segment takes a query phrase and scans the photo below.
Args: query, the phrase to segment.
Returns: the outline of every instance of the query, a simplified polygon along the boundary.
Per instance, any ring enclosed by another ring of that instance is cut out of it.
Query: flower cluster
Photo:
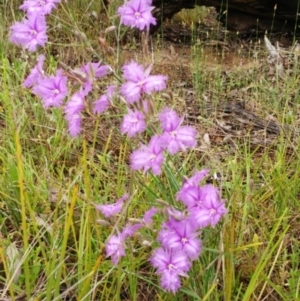
[[[177,199],[182,201],[185,205],[185,210],[174,215],[175,209],[169,211],[169,219],[163,224],[158,236],[161,247],[155,250],[151,258],[152,265],[157,268],[157,272],[161,277],[161,285],[164,289],[175,293],[181,285],[179,276],[186,276],[191,266],[191,261],[196,260],[199,256],[201,252],[201,241],[199,238],[199,234],[204,227],[210,226],[214,227],[227,212],[224,201],[220,197],[218,190],[212,185],[199,186],[200,181],[207,175],[208,170],[204,170],[196,173],[185,182],[177,195]]]
[[[47,75],[43,68],[43,63],[45,58],[43,54],[38,57],[38,63],[31,71],[22,85],[27,88],[32,88],[32,92],[40,98],[44,107],[44,108],[57,107],[61,107],[64,103],[65,98],[69,95],[68,83],[69,79],[64,73],[64,69],[58,69],[55,75]],[[74,71],[74,74],[79,73],[81,77],[80,84],[79,90],[71,95],[64,108],[65,116],[69,126],[69,132],[71,136],[75,137],[81,132],[81,113],[84,109],[85,98],[92,90],[94,82],[98,79],[106,75],[109,71],[109,67],[105,65],[101,65],[100,63],[89,63]],[[94,102],[94,113],[104,112],[109,106],[109,102],[107,96],[101,96],[100,99]],[[112,98],[113,91],[110,87],[108,90],[108,95]]]
[[[161,135],[154,135],[151,139],[148,145],[144,145],[139,149],[134,151],[131,156],[131,169],[136,170],[143,169],[145,172],[151,169],[153,173],[157,175],[161,173],[161,167],[164,162],[164,152],[165,150],[173,155],[181,151],[186,151],[187,148],[192,148],[196,146],[196,132],[195,128],[188,126],[182,126],[183,118],[180,118],[174,110],[165,107],[159,115],[162,133]]]
[[[122,231],[117,230],[117,234],[111,235],[108,240],[106,244],[106,253],[107,257],[111,257],[114,264],[116,265],[119,261],[121,257],[125,256],[125,241],[128,237],[132,237],[135,233],[135,232],[139,230],[143,227],[151,227],[152,223],[153,216],[159,211],[155,208],[152,208],[145,212],[144,216],[141,220],[137,220],[133,223],[127,223]],[[96,205],[94,209],[98,210],[107,218],[113,219],[115,216],[121,212],[124,202],[124,201],[128,200],[129,196],[127,193],[121,197],[116,203],[105,205]],[[111,221],[114,223],[114,220]]]
[[[161,246],[153,251],[150,261],[151,265],[156,268],[161,280],[161,287],[167,291],[176,293],[181,285],[180,276],[188,277],[187,273],[190,269],[194,260],[198,259],[202,249],[202,243],[199,237],[203,228],[210,226],[214,227],[227,212],[224,200],[221,199],[218,191],[213,185],[209,184],[198,186],[205,176],[210,172],[206,169],[201,171],[195,172],[193,176],[186,180],[177,194],[177,199],[183,202],[185,206],[184,210],[180,211],[168,204],[163,210],[154,207],[147,211],[141,220],[135,220],[135,222],[126,224],[122,231],[117,230],[117,234],[111,235],[108,240],[106,246],[106,253],[107,257],[111,257],[114,264],[118,263],[121,257],[125,256],[125,250],[126,246],[125,241],[128,237],[132,237],[137,231],[144,227],[148,227],[152,225],[152,220],[154,215],[161,211],[166,213],[168,217],[167,221],[163,223],[158,234],[158,241]],[[121,212],[124,201],[128,199],[128,194],[126,194],[115,203],[107,205],[96,205],[95,208],[100,211],[107,218],[112,218]],[[114,219],[111,223],[114,224]]]
[[[141,219],[129,220],[121,231],[117,226],[113,226],[114,231],[109,237],[106,244],[106,256],[111,257],[114,265],[118,264],[121,258],[125,256],[126,240],[143,228],[151,229],[154,216],[159,212],[166,217],[159,230],[157,240],[161,246],[154,250],[150,260],[151,265],[155,268],[160,277],[162,289],[175,293],[181,286],[180,276],[187,277],[193,261],[197,259],[201,253],[202,245],[199,235],[204,227],[210,226],[214,227],[227,212],[225,204],[216,188],[212,185],[199,185],[208,173],[206,169],[195,173],[191,178],[186,179],[177,194],[176,199],[183,203],[177,207],[185,208],[181,211],[167,204],[164,208],[153,207],[148,210]],[[131,60],[122,67],[122,78],[119,78],[119,84],[111,83],[107,88],[105,93],[92,102],[92,114],[100,114],[109,109],[116,95],[120,95],[119,99],[123,99],[128,113],[124,115],[120,128],[121,133],[131,138],[143,133],[146,129],[151,127],[152,136],[130,155],[130,166],[132,170],[141,170],[145,173],[150,171],[155,175],[161,174],[163,170],[163,165],[166,160],[166,153],[173,155],[187,150],[196,146],[196,132],[195,128],[183,124],[184,118],[179,116],[174,110],[168,107],[163,108],[160,113],[154,116],[153,93],[162,91],[167,88],[167,77],[163,75],[151,75],[152,65],[146,67]],[[86,107],[86,99],[95,90],[96,82],[113,71],[111,67],[98,62],[89,62],[78,68],[72,69],[66,66],[56,70],[55,75],[48,75],[45,71],[43,66],[45,59],[45,55],[39,55],[36,63],[22,85],[26,88],[30,88],[33,94],[39,97],[45,109],[54,107],[63,109],[68,125],[69,134],[75,138],[81,132],[82,114]],[[27,17],[11,26],[10,41],[32,52],[36,51],[39,46],[44,47],[48,40],[46,18],[61,0],[27,0],[19,7],[26,12]],[[117,10],[121,24],[149,31],[150,25],[155,25],[156,21],[151,13],[154,8],[151,4],[153,0],[129,0]],[[126,193],[116,203],[95,205],[95,209],[101,212],[106,219],[97,221],[102,225],[116,224],[116,216],[122,214],[124,204],[128,203],[133,196]]]
[[[24,82],[24,87],[31,88],[33,93],[41,99],[44,108],[57,107],[64,106],[64,111],[67,122],[70,135],[76,137],[81,131],[82,112],[85,107],[85,98],[92,92],[94,83],[100,78],[108,74],[111,69],[108,65],[103,65],[99,63],[88,63],[80,68],[73,70],[67,70],[58,69],[55,75],[47,75],[43,69],[43,64],[45,59],[44,55],[39,55],[37,64],[32,70]],[[121,132],[131,137],[142,132],[146,129],[145,113],[147,112],[147,102],[144,103],[144,112],[130,106],[139,102],[144,94],[149,95],[155,91],[160,91],[166,88],[166,83],[167,77],[160,75],[150,75],[152,66],[149,66],[145,71],[143,66],[132,61],[122,67],[124,82],[120,87],[119,91],[124,97],[126,101],[128,114],[124,116],[121,126]],[[47,27],[46,22],[46,18],[61,0],[27,0],[19,7],[26,12],[28,17],[21,22],[17,22],[11,26],[10,41],[30,51],[36,51],[38,46],[44,47],[48,39],[46,33]],[[118,13],[121,18],[121,23],[142,29],[146,28],[149,29],[150,24],[155,24],[155,20],[151,14],[152,7],[150,1],[133,0],[128,2],[118,9]],[[101,96],[93,102],[93,113],[96,114],[102,113],[110,107],[114,95],[118,93],[118,88],[114,83],[107,88],[107,93]],[[73,93],[69,91],[70,86],[74,87],[74,79],[79,85],[79,90]],[[71,94],[68,100],[65,104],[64,100]],[[72,85],[67,83],[72,80]]]
[[[29,51],[36,51],[38,46],[44,47],[48,39],[46,32],[48,28],[46,24],[46,15],[50,14],[52,10],[56,8],[56,4],[61,2],[61,0],[46,0],[42,1],[38,0],[25,0],[23,4],[20,7],[20,9],[26,12],[27,16],[21,22],[17,22],[11,26],[10,30],[11,32],[10,37],[10,41],[15,44],[22,46]]]

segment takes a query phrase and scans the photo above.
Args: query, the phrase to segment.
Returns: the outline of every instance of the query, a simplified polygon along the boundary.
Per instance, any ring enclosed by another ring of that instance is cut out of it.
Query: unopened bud
[[[116,27],[117,26],[111,26],[105,29],[105,34],[107,34],[113,31],[115,31]]]
[[[185,218],[185,214],[183,212],[176,209],[172,207],[168,207],[170,208],[167,208],[167,212],[168,216],[180,221],[181,220]]]
[[[76,37],[77,38],[79,42],[85,43],[89,42],[87,40],[87,38],[84,32],[78,31],[76,28],[73,32]]]
[[[136,223],[141,224],[144,222],[140,219],[134,218],[129,218],[128,221],[132,223]]]
[[[114,56],[115,54],[115,52],[113,48],[112,47],[108,47],[107,55],[108,54],[110,56]]]
[[[106,42],[106,39],[105,38],[99,37],[98,40],[101,47],[103,47],[107,48],[108,46]]]
[[[92,11],[91,14],[95,19],[98,19],[98,15],[96,11]]]
[[[103,50],[106,55],[109,51],[109,47],[107,43],[105,38],[99,37],[98,40],[99,44]]]
[[[84,82],[86,81],[87,77],[86,73],[85,73],[82,71],[78,69],[75,69],[71,71],[71,74],[79,79]]]
[[[170,91],[166,92],[165,92],[161,94],[162,97],[171,102],[172,102],[173,98],[173,93]]]
[[[60,61],[59,63],[58,61],[59,66],[66,72],[67,76],[68,76],[76,80],[80,80],[78,81],[84,82],[86,81],[87,75],[82,71],[78,69],[74,69],[74,70],[68,66],[64,63]]]
[[[156,202],[164,206],[168,207],[169,205],[167,202],[161,199],[157,199]]]
[[[104,226],[110,226],[110,223],[108,221],[100,219],[98,219],[96,220],[97,224]]]
[[[151,98],[148,102],[148,112],[150,115],[154,115],[155,111],[154,106],[152,99]]]
[[[151,242],[147,240],[143,240],[142,243],[143,246],[150,246],[153,244]]]
[[[123,96],[119,95],[118,96],[118,100],[122,101],[124,104],[127,104],[127,102],[125,98]]]

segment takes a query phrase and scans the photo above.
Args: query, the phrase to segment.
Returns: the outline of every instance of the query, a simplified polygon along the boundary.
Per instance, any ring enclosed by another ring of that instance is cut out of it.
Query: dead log
[[[215,7],[222,21],[227,27],[227,29],[241,32],[242,33],[249,33],[255,31],[263,33],[266,31],[271,32],[293,33],[299,29],[298,22],[298,13],[299,9],[298,4],[298,0],[230,0],[223,1],[221,0],[153,0],[153,4],[155,7],[154,14],[158,22],[158,27],[167,18],[172,18],[172,16],[184,8],[193,8],[197,5],[204,6]]]

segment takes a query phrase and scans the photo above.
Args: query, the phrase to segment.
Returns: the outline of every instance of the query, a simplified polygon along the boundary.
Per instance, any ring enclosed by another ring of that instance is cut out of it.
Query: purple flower
[[[80,113],[84,108],[84,96],[81,92],[77,92],[75,93],[74,93],[66,104],[64,111],[66,116],[66,118],[67,120],[72,119],[73,116]]]
[[[153,217],[158,211],[158,209],[154,207],[152,207],[152,208],[145,212],[143,219],[143,223],[148,226],[150,226],[151,225],[153,221]]]
[[[164,225],[163,230],[160,231],[159,235],[159,239],[163,247],[171,251],[176,251],[180,250],[186,253],[189,258],[193,260],[197,259],[199,257],[201,250],[201,241],[197,238],[198,234],[196,231],[195,225],[191,219],[186,218],[180,221],[171,220]]]
[[[93,111],[95,114],[104,112],[106,110],[109,108],[116,86],[115,85],[111,85],[107,88],[107,92],[106,95],[102,95],[99,99],[94,102],[94,109]]]
[[[214,227],[219,221],[228,211],[225,206],[225,202],[220,199],[220,195],[217,189],[212,185],[206,185],[200,188],[200,194],[199,201],[195,206],[188,209],[190,213],[191,218],[197,223],[200,228],[210,225]]]
[[[151,167],[153,174],[157,175],[161,173],[161,167],[164,161],[163,150],[163,148],[160,143],[160,137],[158,136],[153,136],[150,141],[148,146],[144,145],[139,149],[133,152],[130,157],[131,164],[131,168],[134,170],[138,170],[143,169],[146,173]]]
[[[124,201],[128,199],[129,196],[126,192],[126,194],[121,197],[121,198],[117,200],[117,202],[113,204],[103,205],[96,205],[95,208],[100,211],[101,211],[103,215],[107,218],[108,218],[117,214],[121,211]]]
[[[140,223],[137,223],[137,224],[130,225],[132,224],[127,224],[124,228],[122,232],[115,235],[111,235],[106,244],[106,257],[112,257],[112,262],[116,265],[121,257],[125,256],[125,239],[128,237],[132,237],[136,231],[137,231],[144,226]],[[129,196],[124,194],[123,199],[125,196]]]
[[[150,94],[155,91],[160,91],[166,88],[166,83],[167,77],[162,75],[149,75],[153,66],[149,66],[145,71],[142,65],[138,65],[136,62],[132,61],[130,63],[123,66],[122,70],[123,76],[127,82],[122,85],[120,89],[121,94],[123,95],[128,103],[131,104],[139,100],[142,93]]]
[[[137,223],[132,225],[130,224],[126,225],[123,230],[122,232],[122,236],[123,234],[124,239],[128,237],[132,237],[136,231],[140,230],[139,229],[143,227],[143,224],[139,223]]]
[[[181,286],[181,282],[179,277],[174,271],[170,270],[163,273],[161,275],[160,283],[162,288],[167,291],[169,291],[175,294]]]
[[[82,124],[82,118],[80,113],[75,113],[77,114],[74,114],[67,119],[68,123],[68,131],[70,135],[74,138],[76,138],[80,133],[82,129],[81,122]]]
[[[196,207],[201,205],[202,201],[200,198],[201,190],[200,192],[200,187],[196,186],[189,186],[185,188],[183,188],[179,191],[177,195],[177,199],[182,201],[187,207],[187,208],[191,208]]]
[[[90,62],[88,63],[82,67],[81,67],[80,71],[84,72],[86,76],[86,80],[90,81],[92,83],[97,79],[102,77],[106,75],[109,71],[110,70],[109,66],[105,65],[101,65],[101,62],[93,63]]]
[[[84,83],[83,82],[82,88],[85,96],[86,96],[92,91],[93,87],[91,82],[87,81]]]
[[[166,107],[160,114],[159,119],[160,117],[161,126],[164,131],[161,137],[161,140],[164,145],[171,154],[175,154],[181,150],[184,151],[189,147],[196,147],[196,132],[195,128],[188,126],[181,126],[183,119],[178,116],[174,111]]]
[[[153,267],[157,268],[157,272],[159,273],[163,273],[168,270],[172,270],[177,273],[177,274],[182,276],[186,276],[186,272],[189,271],[190,267],[191,267],[191,263],[188,258],[184,252],[171,252],[167,251],[162,248],[159,248],[154,251],[150,261]]]
[[[127,2],[122,6],[118,8],[118,14],[121,18],[121,24],[130,26],[131,28],[135,27],[141,30],[145,29],[146,27],[148,31],[149,30],[150,24],[156,25],[156,21],[154,17],[152,16],[151,12],[155,7],[151,6],[152,0],[132,0]]]
[[[110,104],[110,102],[107,96],[108,95],[102,95],[99,99],[94,102],[94,107],[93,111],[95,114],[104,112],[105,111],[109,108]]]
[[[136,110],[132,110],[128,109],[128,114],[125,115],[123,121],[121,125],[121,131],[122,135],[127,133],[129,137],[132,137],[139,133],[143,132],[146,128],[146,124],[145,122],[143,113],[140,112]]]
[[[185,179],[185,180],[182,187],[177,194],[176,198],[177,200],[181,200],[188,208],[191,208],[199,205],[201,201],[200,198],[201,191],[199,185],[200,181],[209,173],[209,169],[203,169],[205,170],[195,172],[193,176],[191,178]]]
[[[56,3],[60,3],[62,1],[60,0],[25,0],[23,4],[19,7],[20,9],[25,11],[28,15],[32,14],[36,14],[45,15],[50,14],[52,10],[56,8]]]
[[[38,58],[38,62],[36,66],[32,68],[29,74],[25,80],[23,84],[24,87],[31,87],[35,85],[38,81],[44,77],[43,62],[44,64],[45,57],[44,55],[40,55]]]
[[[180,281],[179,276],[187,276],[186,272],[190,269],[191,263],[185,253],[180,251],[174,252],[167,251],[162,248],[159,248],[154,251],[150,261],[153,267],[157,268],[157,273],[161,275],[161,285],[165,290],[170,291],[174,293],[179,289],[181,285]]]
[[[204,170],[194,172],[194,175],[191,177],[187,179],[185,179],[182,189],[186,188],[190,186],[198,186],[201,181],[208,175],[209,171],[209,169],[202,169]]]
[[[115,235],[110,236],[110,237],[106,243],[106,257],[112,257],[112,261],[116,266],[120,258],[125,256],[125,246],[124,239],[123,235],[118,233],[119,234]]]
[[[57,107],[61,105],[63,100],[67,96],[68,92],[67,85],[67,77],[63,76],[63,72],[60,68],[54,76],[46,77],[39,79],[36,85],[33,89],[33,93],[38,96],[42,98],[43,106],[46,108],[53,106],[51,107]]]
[[[47,37],[46,33],[47,27],[45,17],[41,15],[33,14],[28,16],[28,19],[24,18],[22,22],[17,22],[10,27],[10,41],[15,44],[23,46],[26,49],[30,51],[36,51],[38,45],[43,47],[47,41]]]
[[[84,108],[84,97],[86,96],[85,91],[81,89],[80,91],[73,94],[70,99],[67,103],[64,110],[66,119],[68,122],[68,126],[69,132],[72,137],[75,137],[80,133],[81,129],[81,112]]]

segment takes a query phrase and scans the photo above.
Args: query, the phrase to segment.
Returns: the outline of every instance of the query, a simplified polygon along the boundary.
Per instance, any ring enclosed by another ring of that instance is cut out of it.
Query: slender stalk
[[[72,222],[75,204],[76,202],[78,191],[78,185],[75,185],[72,196],[70,206],[67,204],[66,213],[65,225],[63,235],[63,241],[61,246],[59,262],[59,267],[57,271],[56,280],[57,280],[55,290],[55,297],[59,295],[60,289],[61,279],[63,267],[65,265],[61,264],[64,262],[66,253],[67,246],[68,244],[69,234]]]
[[[17,128],[15,131],[16,159],[17,158],[18,180],[20,196],[21,210],[22,223],[21,224],[22,234],[24,249],[24,253],[26,253],[29,247],[28,235],[27,231],[26,200],[25,196],[24,177],[22,159],[22,151],[20,141],[19,132]],[[28,257],[26,256],[24,259],[24,267],[25,283],[25,287],[27,300],[29,300],[31,296],[30,297],[31,292],[30,279],[30,273]]]

